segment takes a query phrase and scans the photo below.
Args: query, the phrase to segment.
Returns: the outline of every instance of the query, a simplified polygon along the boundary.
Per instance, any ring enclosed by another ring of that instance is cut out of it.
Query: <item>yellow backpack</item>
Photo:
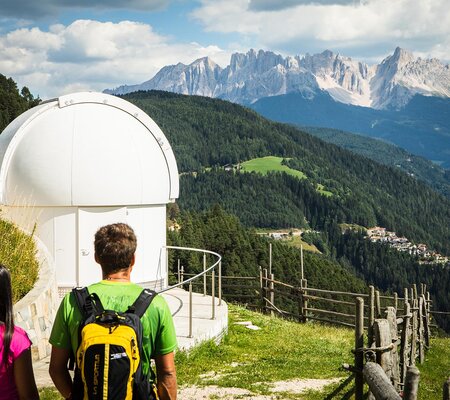
[[[142,370],[142,329],[141,318],[157,293],[145,288],[134,303],[124,312],[104,309],[99,298],[96,293],[89,294],[87,288],[76,288],[72,290],[83,317],[79,330],[79,344],[75,356],[75,372],[72,399],[95,400],[147,400],[155,397],[156,393],[149,380],[149,376],[144,376]]]

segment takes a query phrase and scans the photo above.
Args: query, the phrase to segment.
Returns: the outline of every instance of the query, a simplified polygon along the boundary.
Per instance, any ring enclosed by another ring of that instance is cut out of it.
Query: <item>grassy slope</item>
[[[248,172],[256,172],[265,175],[269,172],[285,172],[288,174],[301,179],[306,178],[306,175],[300,171],[292,169],[285,165],[282,165],[283,157],[269,156],[265,156],[267,157],[257,158],[241,163],[241,167],[243,171]]]
[[[300,179],[307,179],[307,175],[302,172],[291,168],[287,166],[282,164],[283,158],[274,156],[267,156],[265,157],[257,158],[246,161],[241,164],[241,171],[248,172],[256,172],[265,175],[270,172],[284,172],[292,176],[296,177]],[[317,187],[317,191],[322,194],[326,196],[332,196],[332,192],[325,190],[324,185],[318,183]]]

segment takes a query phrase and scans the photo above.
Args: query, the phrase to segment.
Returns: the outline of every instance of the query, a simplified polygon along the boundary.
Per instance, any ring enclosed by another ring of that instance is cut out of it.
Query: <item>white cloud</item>
[[[296,53],[302,52],[304,46],[320,51],[329,48],[336,51],[345,50],[351,55],[352,49],[376,49],[380,53],[392,51],[397,45],[432,56],[439,56],[446,61],[450,60],[448,41],[450,34],[450,14],[447,0],[369,0],[349,2],[339,1],[282,1],[277,9],[268,9],[273,0],[260,1],[260,9],[255,9],[255,0],[202,0],[201,6],[192,13],[193,17],[203,25],[205,30],[210,32],[235,33],[253,36],[254,43],[259,43],[261,47],[276,50],[297,48]]]
[[[51,26],[46,33],[37,28],[16,30],[0,37],[0,73],[12,77],[20,86],[28,86],[31,92],[43,98],[55,97],[76,90],[101,90],[125,84],[140,83],[151,78],[163,66],[180,62],[189,63],[200,57],[211,56],[215,61],[228,63],[230,55],[216,46],[203,47],[197,43],[189,43],[183,44],[171,43],[169,38],[155,33],[150,25],[127,21],[116,23],[87,20],[78,20],[67,26],[59,24]]]

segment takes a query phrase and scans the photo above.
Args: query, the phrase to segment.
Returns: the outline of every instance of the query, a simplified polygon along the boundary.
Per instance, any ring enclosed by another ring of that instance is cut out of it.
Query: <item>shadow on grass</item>
[[[354,386],[350,387],[347,386],[353,381],[354,377],[355,376],[351,375],[343,381],[338,387],[333,390],[333,392],[324,397],[324,400],[332,400],[338,398],[343,400],[350,399],[354,392]],[[335,397],[338,396],[340,397]]]

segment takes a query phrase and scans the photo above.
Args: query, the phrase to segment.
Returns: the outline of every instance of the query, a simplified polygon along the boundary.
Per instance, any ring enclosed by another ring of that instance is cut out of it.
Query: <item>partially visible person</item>
[[[22,328],[14,325],[13,315],[11,277],[9,271],[4,265],[0,264],[0,400],[32,400],[39,399],[39,394],[36,385],[32,367],[31,346],[31,342],[26,333]]]

